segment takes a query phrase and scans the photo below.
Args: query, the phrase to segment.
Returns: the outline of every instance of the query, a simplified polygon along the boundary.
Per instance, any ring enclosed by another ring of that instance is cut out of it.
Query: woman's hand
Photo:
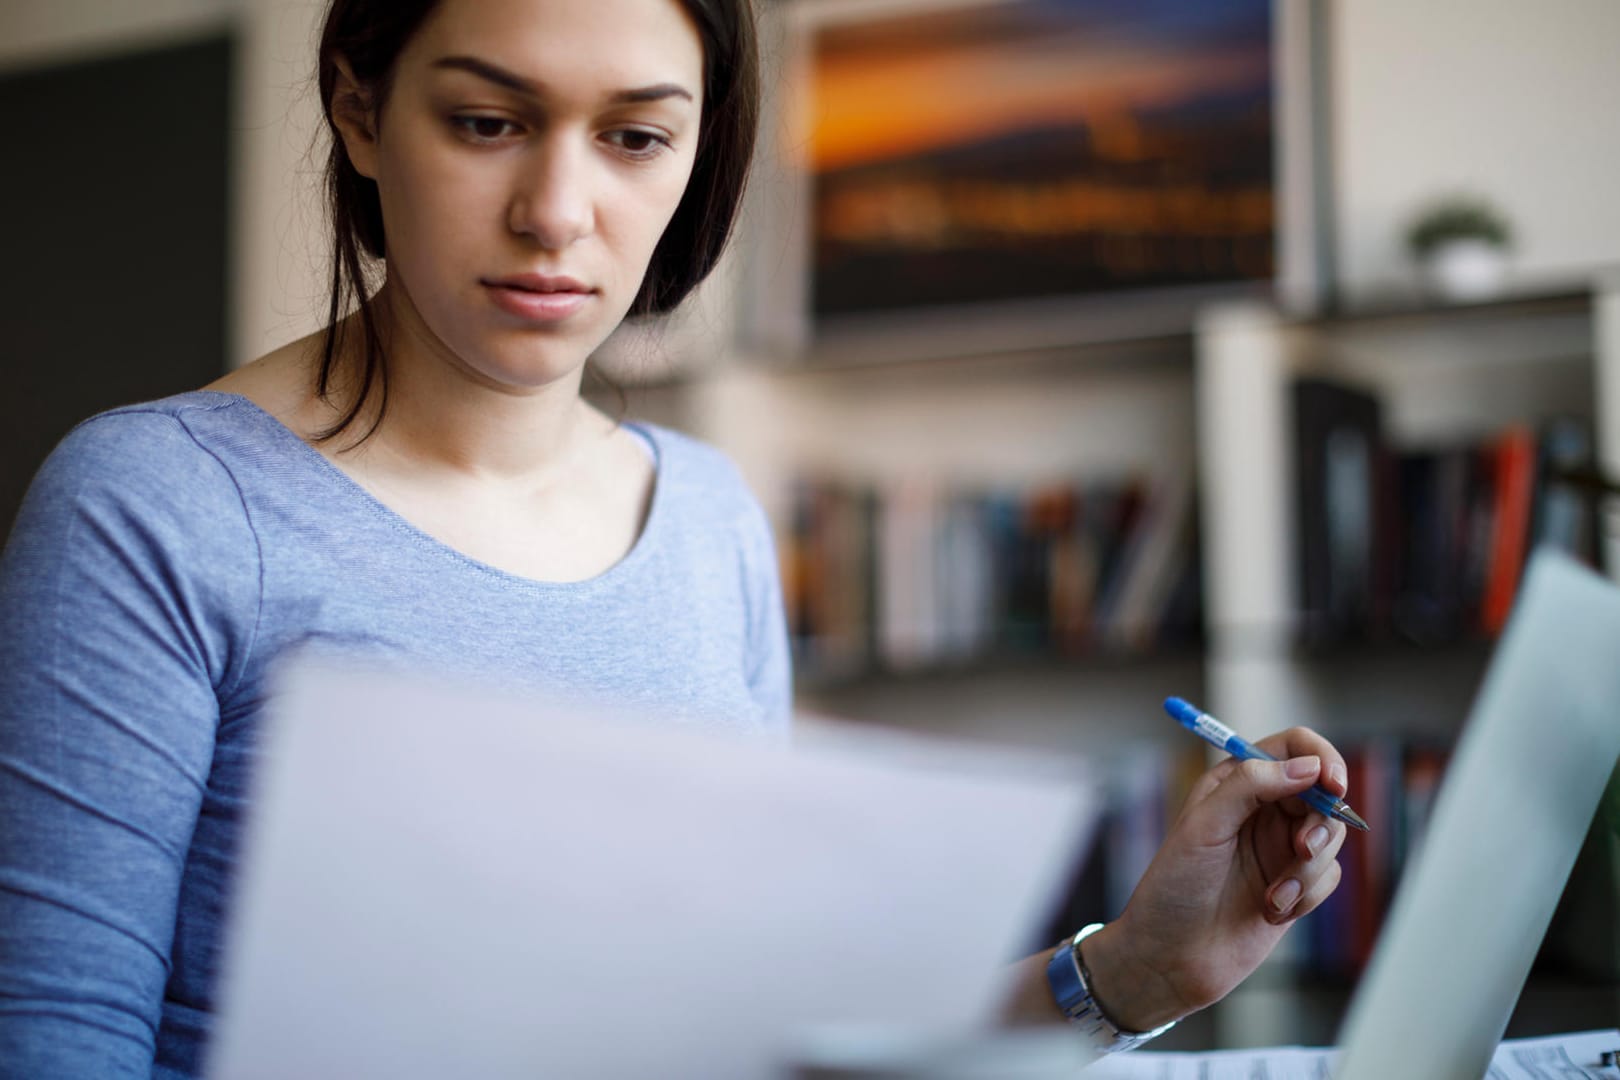
[[[1308,729],[1295,728],[1257,742],[1281,761],[1222,761],[1196,782],[1179,816],[1118,920],[1085,939],[1081,951],[1092,978],[1094,994],[1106,1014],[1122,1027],[1143,1032],[1221,999],[1260,964],[1293,922],[1319,905],[1334,889],[1341,875],[1336,859],[1346,828],[1290,797],[1317,783],[1341,798],[1347,793],[1344,760],[1328,741]]]

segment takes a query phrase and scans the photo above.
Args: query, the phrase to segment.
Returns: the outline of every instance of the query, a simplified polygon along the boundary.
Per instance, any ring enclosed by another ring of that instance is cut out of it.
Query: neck
[[[394,461],[414,469],[505,482],[533,482],[559,470],[587,436],[608,423],[579,397],[581,365],[542,385],[518,387],[500,384],[469,367],[428,330],[408,298],[385,285],[372,301],[378,332],[388,353],[386,404],[375,386],[352,427],[358,434],[377,427],[368,439],[356,444],[346,433],[338,437],[339,453]],[[358,316],[351,316],[351,341],[359,341]],[[359,360],[350,360],[351,373]]]

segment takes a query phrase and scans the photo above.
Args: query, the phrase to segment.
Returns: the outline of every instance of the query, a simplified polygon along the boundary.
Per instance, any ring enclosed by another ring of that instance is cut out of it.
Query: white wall
[[[49,63],[59,63],[180,40],[215,31],[228,22],[237,7],[237,0],[3,0],[0,4],[0,72],[10,72]]]
[[[1515,276],[1524,287],[1567,281],[1599,265],[1620,262],[1620,0],[1333,0],[1332,38],[1340,272],[1349,298],[1366,298],[1410,279],[1400,239],[1403,224],[1416,207],[1438,193],[1463,188],[1488,196],[1504,209],[1519,233]]]
[[[313,138],[324,129],[313,75],[323,0],[238,0],[241,37],[236,84],[238,126],[233,167],[238,181],[232,194],[233,308],[230,364],[235,367],[324,325],[326,309],[326,227],[320,181],[327,143]]]

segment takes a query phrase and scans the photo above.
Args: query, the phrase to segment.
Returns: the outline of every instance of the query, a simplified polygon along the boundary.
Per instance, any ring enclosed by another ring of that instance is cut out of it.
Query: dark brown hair
[[[317,394],[328,396],[345,342],[345,315],[352,305],[358,309],[361,339],[357,387],[341,418],[320,437],[333,438],[353,424],[375,391],[377,408],[371,430],[380,422],[386,402],[386,352],[369,298],[368,270],[386,256],[387,243],[377,186],[351,165],[334,119],[339,59],[344,60],[366,96],[364,107],[376,118],[389,98],[397,57],[440,0],[331,0],[317,53],[319,91],[332,142],[324,178],[333,234],[328,320],[317,378]],[[693,170],[682,198],[653,254],[628,316],[654,316],[672,311],[714,268],[732,231],[752,156],[759,109],[759,70],[752,0],[678,0],[698,29],[704,52],[703,112]]]

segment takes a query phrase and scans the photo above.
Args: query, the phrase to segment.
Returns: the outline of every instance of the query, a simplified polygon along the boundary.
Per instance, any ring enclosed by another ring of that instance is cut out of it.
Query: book
[[[1122,651],[1142,651],[1152,646],[1163,624],[1179,574],[1189,557],[1194,507],[1194,491],[1190,469],[1159,476],[1149,493],[1135,533],[1136,542],[1130,558],[1126,559],[1108,644]]]
[[[1374,585],[1384,576],[1376,563],[1379,554],[1382,460],[1384,453],[1381,404],[1374,394],[1352,386],[1320,378],[1300,378],[1291,387],[1296,452],[1295,485],[1298,524],[1301,637],[1308,644],[1328,644],[1364,637],[1375,627]]]
[[[1531,529],[1533,546],[1550,545],[1595,568],[1600,568],[1602,524],[1595,500],[1561,481],[1561,473],[1577,470],[1590,470],[1596,466],[1594,439],[1590,424],[1583,419],[1571,416],[1554,416],[1545,421],[1538,432],[1535,504]]]
[[[1488,635],[1498,634],[1506,623],[1528,552],[1536,457],[1535,438],[1527,426],[1514,426],[1497,437],[1489,447],[1495,466],[1495,499],[1485,583],[1480,608],[1480,626]]]
[[[1386,734],[1340,744],[1349,772],[1350,800],[1373,826],[1372,832],[1351,836],[1338,855],[1342,878],[1333,894],[1305,918],[1302,927],[1306,942],[1301,966],[1313,975],[1335,981],[1355,979],[1369,960],[1400,877],[1419,845],[1449,757],[1449,748],[1428,740],[1405,741]]]

